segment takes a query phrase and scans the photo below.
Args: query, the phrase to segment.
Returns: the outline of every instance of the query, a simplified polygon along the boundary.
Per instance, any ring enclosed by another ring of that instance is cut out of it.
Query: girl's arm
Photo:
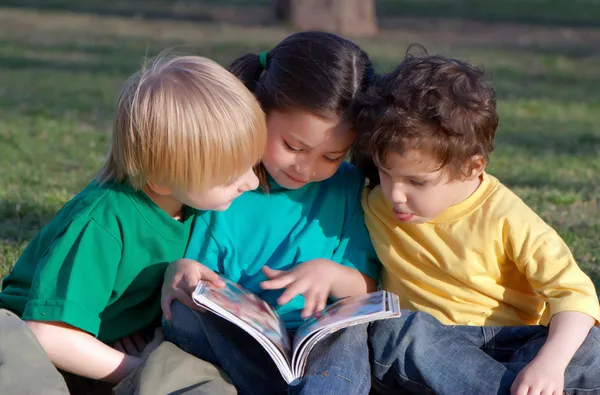
[[[362,273],[355,269],[332,262],[330,263],[337,265],[337,274],[332,284],[330,294],[336,299],[340,299],[351,296],[377,291],[377,281],[367,275]]]
[[[264,281],[259,285],[264,289],[269,290],[287,288],[277,300],[278,304],[283,305],[291,301],[295,296],[302,294],[305,298],[305,305],[301,314],[302,318],[307,318],[323,310],[330,295],[338,299],[361,294],[376,290],[376,281],[357,270],[337,263],[327,259],[314,259],[305,262],[287,271],[277,270],[264,266],[263,271],[270,280]]]
[[[71,373],[93,379],[105,381],[116,384],[122,380],[140,365],[141,359],[118,351],[103,343],[90,334],[63,323],[55,322],[26,321],[52,362],[56,367]]]

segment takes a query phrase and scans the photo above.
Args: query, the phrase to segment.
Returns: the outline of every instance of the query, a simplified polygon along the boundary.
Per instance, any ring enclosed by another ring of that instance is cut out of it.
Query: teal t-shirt
[[[183,257],[195,215],[194,210],[185,208],[182,223],[174,219],[161,209],[142,191],[135,191],[126,184],[100,184],[93,182],[61,209],[50,223],[37,234],[27,247],[8,276],[3,281],[0,296],[0,307],[11,309],[25,320],[63,322],[95,335],[102,341],[109,343],[153,324],[160,325],[160,289],[167,263]]]
[[[325,258],[356,269],[374,279],[378,279],[379,265],[365,225],[360,200],[364,179],[357,169],[344,162],[334,176],[325,181],[309,184],[297,190],[289,190],[276,185],[271,179],[271,189],[268,194],[258,190],[245,193],[233,202],[229,209],[223,212],[202,212],[198,214],[186,253],[186,257],[196,260],[229,279],[257,294],[276,309],[291,330],[297,328],[303,321],[300,315],[305,299],[300,295],[284,306],[278,306],[276,300],[284,290],[264,291],[258,284],[266,279],[261,269],[264,265],[280,270],[286,270],[311,259]]]

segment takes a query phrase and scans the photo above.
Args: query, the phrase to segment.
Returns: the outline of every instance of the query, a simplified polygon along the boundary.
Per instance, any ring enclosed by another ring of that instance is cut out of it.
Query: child
[[[378,264],[364,223],[360,195],[364,180],[362,175],[344,159],[355,138],[349,119],[354,101],[367,88],[373,74],[368,56],[353,43],[332,34],[312,32],[295,34],[285,39],[268,53],[243,56],[232,64],[231,69],[256,95],[267,114],[267,147],[258,171],[263,188],[240,197],[226,212],[201,214],[196,222],[186,254],[187,259],[176,263],[167,270],[163,303],[165,336],[184,350],[221,367],[231,378],[240,394],[266,394],[285,393],[287,386],[275,365],[256,341],[239,328],[212,314],[201,314],[176,302],[170,307],[174,297],[193,307],[189,294],[200,280],[214,275],[214,271],[259,295],[277,310],[292,333],[306,318],[322,310],[329,300],[374,291],[378,274]],[[325,394],[367,394],[370,387],[366,325],[361,325],[341,331],[320,342],[309,358],[306,377],[289,388],[294,392]],[[221,281],[212,281],[217,287]]]
[[[595,325],[600,317],[598,299],[591,280],[580,270],[568,248],[555,231],[545,223],[520,199],[485,170],[498,124],[493,90],[480,70],[464,62],[440,56],[407,57],[396,70],[381,79],[378,98],[360,112],[358,121],[363,153],[372,158],[378,169],[378,186],[362,197],[366,223],[379,258],[383,264],[382,287],[398,294],[402,308],[429,313],[451,328],[427,345],[415,341],[408,350],[403,324],[394,320],[373,324],[370,328],[374,378],[381,388],[393,391],[399,384],[420,393],[478,393],[553,394],[584,392],[588,394],[600,392],[600,331]],[[437,377],[432,373],[436,365],[456,365],[457,374],[437,370]],[[482,348],[478,353],[468,347]]]
[[[58,368],[76,375],[116,384],[140,365],[143,356],[150,351],[144,330],[160,325],[160,289],[167,264],[183,256],[196,215],[194,210],[225,210],[241,193],[258,187],[258,180],[252,169],[262,155],[266,140],[266,127],[264,114],[255,98],[238,79],[210,59],[191,57],[160,58],[131,77],[125,85],[119,97],[114,124],[112,147],[105,164],[95,180],[69,202],[31,242],[3,283],[0,306],[17,313],[32,330],[51,360]]]

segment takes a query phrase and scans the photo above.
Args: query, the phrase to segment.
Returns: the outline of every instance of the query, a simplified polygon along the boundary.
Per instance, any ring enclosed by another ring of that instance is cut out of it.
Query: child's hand
[[[113,348],[128,355],[139,358],[144,350],[148,344],[148,341],[138,332],[137,332],[129,336],[126,336],[118,340],[113,344]]]
[[[191,299],[191,295],[198,284],[202,280],[208,282],[213,286],[217,288],[225,287],[225,283],[220,279],[218,274],[209,269],[205,266],[193,260],[184,258],[173,262],[166,268],[161,294],[161,308],[167,320],[171,320],[172,316],[170,307],[173,300],[178,300],[185,305],[194,309],[199,309]]]
[[[141,358],[144,358],[151,354],[165,339],[165,337],[161,327],[157,327],[154,332],[153,337],[150,341],[144,348],[141,354]]]
[[[563,394],[564,386],[564,379],[565,369],[564,365],[548,358],[536,358],[526,366],[518,375],[511,387],[511,395],[559,395]]]
[[[113,344],[113,348],[128,355],[139,358],[144,358],[157,348],[164,339],[164,335],[161,328],[157,327],[151,337],[142,335],[139,331],[132,335],[123,337]]]
[[[339,264],[325,259],[315,259],[303,263],[287,271],[273,270],[266,266],[263,267],[263,271],[270,280],[264,281],[260,284],[261,288],[268,290],[286,288],[282,295],[278,298],[277,303],[283,305],[289,302],[296,296],[300,294],[304,295],[305,299],[305,305],[301,315],[304,319],[320,312],[324,309],[331,290],[332,285],[338,271]]]

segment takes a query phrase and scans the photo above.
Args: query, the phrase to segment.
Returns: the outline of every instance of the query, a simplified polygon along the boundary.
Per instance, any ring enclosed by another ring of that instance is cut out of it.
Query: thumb
[[[218,288],[221,288],[225,286],[225,282],[221,279],[219,275],[213,271],[205,267],[204,266],[201,270],[201,277],[203,281],[206,281],[210,283],[214,286]]]
[[[164,332],[163,331],[161,327],[157,327],[154,332],[153,342],[154,341],[161,342],[165,340]]]

